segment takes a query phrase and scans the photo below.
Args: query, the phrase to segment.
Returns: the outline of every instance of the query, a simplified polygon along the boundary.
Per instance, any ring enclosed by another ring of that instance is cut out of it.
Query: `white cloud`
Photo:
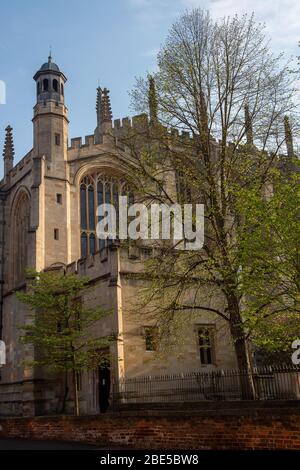
[[[165,30],[165,37],[171,22],[175,21],[181,13],[190,8],[197,7],[209,10],[214,19],[226,16],[240,15],[246,13],[250,15],[254,13],[256,21],[264,22],[266,26],[266,35],[271,38],[271,48],[277,51],[284,51],[290,54],[299,55],[298,42],[300,39],[299,22],[300,14],[300,4],[299,0],[127,0],[128,4],[134,11],[135,16],[140,28],[148,30],[155,40],[155,30]]]
[[[209,9],[214,18],[218,18],[230,15],[247,13],[250,14],[253,12],[257,21],[265,22],[266,26],[266,32],[271,38],[273,43],[276,47],[285,49],[290,48],[295,53],[300,36],[299,28],[300,4],[299,0],[204,0],[179,0],[183,8],[201,7]]]

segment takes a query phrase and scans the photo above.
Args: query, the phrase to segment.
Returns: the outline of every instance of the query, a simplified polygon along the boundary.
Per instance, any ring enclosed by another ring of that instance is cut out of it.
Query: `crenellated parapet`
[[[9,182],[7,181],[7,177],[2,179],[0,182],[0,186],[4,185],[4,183],[8,183],[9,186],[12,186],[25,176],[31,169],[32,167],[33,157],[33,153],[31,149],[12,169],[11,169],[7,175],[8,177],[9,175]]]
[[[12,179],[17,176],[22,174],[27,171],[30,165],[28,164],[32,163],[32,150],[31,150],[17,163],[11,171],[11,175]]]
[[[111,273],[112,259],[115,254],[115,248],[112,244],[111,246],[104,248],[103,249],[71,263],[66,266],[65,269],[67,273],[75,273],[82,276],[87,276],[91,279],[101,276],[105,277],[109,277]]]
[[[116,144],[120,143],[122,139],[128,135],[130,131],[135,131],[138,133],[149,128],[148,127],[150,122],[147,114],[141,114],[130,117],[125,117],[121,119],[114,119],[111,131],[111,136],[115,138]],[[94,135],[92,134],[84,137],[77,137],[71,138],[70,143],[68,150],[82,149],[83,148],[102,145],[102,142],[97,142]],[[176,129],[170,131],[170,135],[185,140],[192,139],[191,134],[183,130],[180,132]]]
[[[149,124],[149,120],[147,114],[140,114],[132,117],[125,117],[122,119],[115,119],[113,129],[114,133],[116,136],[120,135],[122,136],[130,130],[134,130],[138,131],[143,129],[147,129]]]
[[[139,274],[143,269],[143,263],[153,255],[153,248],[145,246],[122,245],[117,241],[111,241],[108,246],[103,249],[71,263],[65,267],[61,266],[52,267],[51,269],[64,269],[68,273],[74,273],[83,276],[89,277],[91,281],[101,279],[110,281],[111,279],[115,279],[118,275],[134,273]]]
[[[72,149],[76,149],[88,147],[95,145],[95,142],[94,135],[92,134],[84,137],[84,139],[81,137],[76,137],[71,139],[70,145],[68,148],[68,150]]]

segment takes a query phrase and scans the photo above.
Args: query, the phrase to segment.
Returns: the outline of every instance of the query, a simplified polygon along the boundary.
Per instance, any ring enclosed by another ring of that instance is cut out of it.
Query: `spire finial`
[[[292,132],[290,123],[289,118],[287,115],[284,118],[284,124],[285,138],[287,150],[287,155],[289,158],[293,158],[294,157],[293,140]]]
[[[246,103],[244,107],[245,124],[246,140],[248,145],[253,145],[253,133],[252,120],[250,115],[248,103]]]
[[[50,64],[52,60],[52,49],[50,44],[49,48],[49,52],[48,61]]]
[[[111,122],[112,118],[112,112],[111,107],[109,93],[109,89],[105,88],[101,90],[101,96],[100,117],[100,124],[101,124],[105,122]]]
[[[101,123],[101,95],[102,91],[98,81],[97,93],[96,100],[96,106],[97,122],[97,126],[99,127]]]
[[[199,105],[200,118],[200,140],[203,151],[206,152],[208,151],[210,139],[209,125],[209,121],[207,107],[207,101],[203,90],[201,87],[199,95],[200,107]]]
[[[148,80],[149,80],[148,101],[149,111],[150,117],[150,121],[152,124],[156,122],[157,122],[158,117],[157,116],[157,103],[156,90],[154,77],[150,74]]]
[[[4,172],[5,176],[7,176],[12,168],[13,168],[13,161],[15,152],[14,151],[13,136],[12,132],[12,128],[9,124],[4,131],[6,132],[5,139],[3,152],[4,162]]]
[[[13,130],[11,126],[9,124],[5,129],[6,132],[5,139],[3,154],[3,157],[6,159],[13,159],[14,155],[14,148],[12,130]]]
[[[99,143],[103,142],[103,136],[109,134],[112,128],[112,114],[109,94],[109,90],[106,88],[102,88],[98,85],[97,90],[96,104],[97,122],[97,126],[94,133],[95,137],[95,143]]]

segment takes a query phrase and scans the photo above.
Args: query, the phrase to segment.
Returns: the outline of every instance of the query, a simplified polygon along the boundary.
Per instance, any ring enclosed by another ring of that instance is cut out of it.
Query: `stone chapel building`
[[[96,236],[95,224],[97,203],[113,201],[120,194],[128,191],[126,177],[134,160],[129,150],[122,142],[122,136],[127,128],[136,125],[137,118],[112,121],[109,93],[106,88],[97,90],[97,125],[95,131],[82,141],[81,137],[72,138],[69,146],[68,127],[69,121],[65,98],[66,77],[50,56],[33,77],[36,83],[36,102],[33,112],[33,147],[15,166],[12,128],[7,126],[4,150],[4,177],[0,184],[0,261],[1,283],[0,337],[6,344],[7,364],[0,369],[0,414],[29,415],[56,412],[61,389],[52,383],[47,373],[26,368],[21,361],[33,352],[20,343],[18,325],[26,323],[27,314],[25,307],[17,301],[15,293],[26,286],[24,271],[27,266],[34,267],[37,271],[61,266],[70,271],[89,276],[92,282],[82,301],[91,306],[99,306],[112,310],[113,314],[99,323],[99,336],[115,332],[122,339],[112,344],[110,352],[110,367],[105,371],[84,373],[81,382],[80,400],[83,412],[98,414],[102,395],[110,391],[101,387],[102,382],[140,376],[236,367],[235,352],[225,325],[205,313],[194,316],[186,334],[180,357],[170,354],[158,358],[151,337],[151,325],[132,307],[139,283],[130,274],[140,271],[143,260],[149,255],[147,250],[140,249],[132,251],[114,242],[105,247]],[[208,334],[205,342],[199,334],[204,329]]]

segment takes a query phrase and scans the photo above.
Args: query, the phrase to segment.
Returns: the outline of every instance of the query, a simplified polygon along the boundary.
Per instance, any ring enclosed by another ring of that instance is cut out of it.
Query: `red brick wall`
[[[53,417],[19,418],[0,418],[0,437],[54,440],[60,440],[93,443],[100,445],[128,446],[138,449],[199,449],[300,449],[300,410],[295,408],[278,410],[266,409],[253,410],[193,411],[184,412],[160,411],[114,413],[96,416],[75,417],[71,416]]]

